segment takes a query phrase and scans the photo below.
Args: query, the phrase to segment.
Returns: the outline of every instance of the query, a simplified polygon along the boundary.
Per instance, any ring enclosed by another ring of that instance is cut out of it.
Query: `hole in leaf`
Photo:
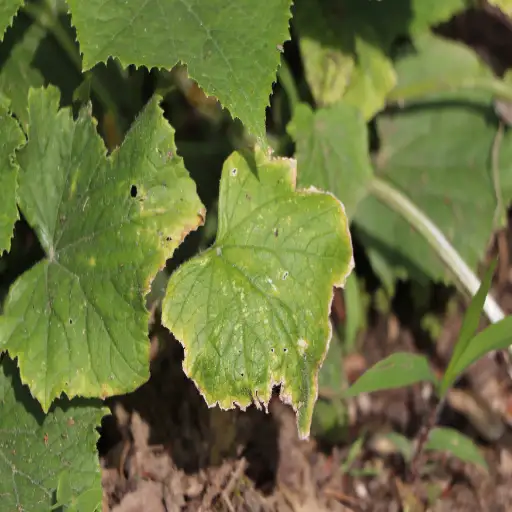
[[[136,185],[132,185],[130,190],[130,194],[132,198],[136,198],[137,196],[137,189]]]
[[[171,236],[167,236],[166,239],[166,241],[172,241],[172,237]]]
[[[69,321],[69,325],[72,325],[73,323],[73,321],[70,317]]]
[[[288,349],[287,348],[283,348],[283,352],[286,353],[287,353]]]

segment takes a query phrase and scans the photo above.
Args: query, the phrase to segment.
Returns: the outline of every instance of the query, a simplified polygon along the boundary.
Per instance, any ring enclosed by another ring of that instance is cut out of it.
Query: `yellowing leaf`
[[[209,404],[219,403],[222,408],[231,408],[235,404],[245,407],[253,402],[267,404],[274,385],[283,384],[282,395],[297,410],[299,431],[302,436],[308,436],[313,408],[317,395],[317,375],[325,355],[331,331],[328,315],[334,286],[342,286],[353,266],[352,249],[347,219],[342,204],[332,196],[315,190],[295,190],[295,170],[288,160],[270,160],[262,151],[256,150],[254,163],[236,152],[227,160],[223,168],[220,190],[218,232],[214,245],[182,266],[171,276],[163,304],[162,321],[185,346],[184,370],[195,382]]]

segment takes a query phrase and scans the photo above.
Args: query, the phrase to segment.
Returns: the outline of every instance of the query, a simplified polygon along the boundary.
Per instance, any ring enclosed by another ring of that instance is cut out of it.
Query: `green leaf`
[[[332,106],[319,109],[313,112],[307,104],[298,105],[294,116],[287,129],[297,142],[296,156],[297,160],[299,186],[314,186],[334,193],[344,204],[350,219],[355,212],[356,207],[367,191],[367,185],[373,174],[369,156],[367,129],[363,117],[356,108],[342,102]]]
[[[72,42],[76,37],[70,23],[70,17],[62,9],[61,2],[49,2],[47,10],[42,7],[43,2],[31,2],[29,8],[39,13],[35,21],[22,11],[15,19],[12,27],[8,29],[0,49],[0,92],[11,100],[10,108],[26,130],[28,123],[28,92],[30,87],[39,87],[46,83],[58,86],[61,92],[61,104],[70,105],[73,91],[82,80],[81,71],[77,66],[81,61],[78,47],[74,46],[63,48],[51,33],[43,27],[57,27],[60,34],[67,35]]]
[[[382,436],[393,444],[401,454],[403,457],[405,462],[408,463],[411,461],[413,454],[413,445],[410,439],[401,434],[397,432],[390,432]]]
[[[353,266],[352,248],[348,225],[342,204],[332,196],[312,189],[295,191],[295,172],[290,161],[269,159],[258,149],[250,165],[239,153],[232,154],[224,165],[221,180],[217,239],[212,247],[180,267],[171,277],[163,304],[162,321],[185,346],[184,370],[193,379],[209,404],[219,403],[222,408],[231,408],[235,403],[244,408],[254,401],[268,404],[273,385],[283,384],[282,395],[297,410],[299,431],[302,436],[308,436],[313,408],[317,394],[317,374],[325,355],[332,328],[328,319],[333,286],[342,286]]]
[[[355,272],[348,277],[345,287],[344,294],[346,314],[344,336],[344,349],[345,353],[350,353],[356,350],[356,342],[358,334],[366,327],[367,305],[367,301],[363,294],[365,293],[361,288]]]
[[[502,320],[489,326],[472,338],[463,352],[459,355],[452,365],[450,361],[449,370],[450,372],[448,376],[448,369],[445,377],[446,383],[443,388],[444,392],[458,375],[461,375],[470,365],[489,352],[496,350],[507,349],[512,345],[512,316],[508,316]]]
[[[56,403],[49,414],[45,416],[36,400],[31,397],[28,388],[22,385],[15,364],[5,356],[0,367],[0,492],[3,510],[19,510],[48,512],[53,504],[54,495],[61,481],[61,475],[64,470],[67,474],[68,488],[63,505],[71,505],[84,492],[93,487],[97,488],[100,484],[100,471],[96,445],[99,436],[96,430],[105,411],[100,407],[96,407],[89,401],[73,401],[61,400]]]
[[[156,98],[151,100],[134,124],[121,148],[108,157],[89,112],[83,109],[75,122],[69,109],[58,110],[59,94],[53,87],[46,90],[31,90],[29,98],[29,123],[28,143],[19,154],[19,205],[26,219],[35,230],[47,257],[22,275],[11,288],[0,321],[0,347],[17,356],[23,382],[29,383],[32,393],[47,411],[52,400],[64,391],[70,396],[107,396],[130,391],[148,378],[147,311],[143,304],[151,280],[187,234],[203,222],[204,210],[196,194],[194,185],[176,152],[172,129],[164,119]]]
[[[299,37],[299,45],[304,65],[306,78],[310,86],[316,102],[321,105],[331,105],[342,99],[359,108],[367,119],[383,108],[387,93],[393,88],[396,79],[392,63],[386,54],[388,41],[384,30],[374,16],[380,9],[375,7],[376,2],[366,2],[363,10],[354,0],[344,2],[342,6],[337,2],[326,2],[318,0],[303,0],[296,3],[293,22]]]
[[[426,33],[414,38],[414,47],[405,53],[397,62],[395,67],[397,72],[398,78],[396,86],[387,98],[397,101],[403,102],[408,100],[421,101],[445,100],[452,99],[459,102],[464,99],[489,100],[489,92],[482,91],[482,87],[494,80],[492,70],[466,45],[437,36],[430,33]]]
[[[16,186],[18,167],[14,160],[14,156],[15,150],[21,147],[25,139],[21,130],[18,124],[4,108],[0,106],[0,190],[2,193],[2,201],[0,207],[0,256],[4,250],[9,250],[13,233],[14,224],[18,217],[18,212],[16,202]]]
[[[471,439],[452,428],[440,427],[436,427],[430,432],[429,437],[425,446],[425,450],[436,451],[443,451],[448,452],[463,461],[477,465],[488,471],[488,467],[486,462],[480,451]]]
[[[380,117],[378,124],[381,146],[376,162],[376,173],[402,192],[435,223],[473,271],[484,255],[493,229],[498,196],[506,197],[499,185],[500,179],[510,173],[509,167],[499,168],[497,181],[492,168],[491,155],[497,128],[489,119],[496,119],[490,94],[472,92],[459,97],[456,102],[452,92],[441,97],[430,94],[430,100]],[[363,242],[375,252],[379,252],[393,269],[399,269],[403,277],[405,271],[411,278],[421,281],[428,279],[450,281],[452,277],[425,240],[400,216],[374,197],[369,196],[360,203],[354,218]],[[451,80],[451,65],[459,76],[476,77],[482,76],[482,68],[472,51],[458,44],[431,38],[423,38],[433,44],[420,45],[421,50],[414,58],[406,57],[403,66],[398,63],[399,81],[405,89],[412,87],[420,72],[434,81]],[[512,156],[511,134],[506,133],[503,138],[501,156],[503,162],[508,162]],[[466,229],[469,221],[472,229]]]
[[[116,0],[108,2],[104,0],[68,0],[84,59],[84,68],[88,69],[98,62],[106,62],[109,57],[115,56],[125,65],[131,64],[170,69],[179,62],[185,63],[191,76],[209,94],[215,95],[235,116],[241,119],[251,133],[263,138],[265,114],[280,58],[280,45],[289,38],[289,26],[291,0],[278,0],[268,3],[255,2],[251,0],[211,0],[207,2],[195,0]]]
[[[3,39],[3,37],[6,30],[12,24],[14,17],[21,6],[24,3],[23,0],[0,0],[0,43]]]
[[[489,290],[491,286],[492,279],[497,262],[495,260],[487,270],[477,293],[473,296],[465,314],[458,338],[454,348],[453,353],[440,385],[439,392],[440,396],[443,397],[451,385],[461,373],[454,373],[453,369],[458,367],[457,363],[460,358],[468,348],[475,333],[478,327],[483,307]]]
[[[355,396],[361,393],[367,393],[382,390],[405,387],[415,383],[425,381],[435,383],[436,379],[425,356],[411,353],[397,352],[380,361],[369,369],[347,390],[346,395],[350,397]]]

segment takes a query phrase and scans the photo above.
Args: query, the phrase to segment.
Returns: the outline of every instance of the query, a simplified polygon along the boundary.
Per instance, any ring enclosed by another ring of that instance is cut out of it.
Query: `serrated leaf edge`
[[[286,379],[276,381],[272,379],[267,389],[269,398],[269,402],[259,398],[258,393],[253,393],[252,401],[248,401],[246,405],[240,403],[236,400],[231,400],[231,404],[244,411],[252,405],[268,413],[268,408],[272,394],[273,387],[281,385],[280,399],[284,403],[291,406],[297,416],[299,438],[303,440],[308,439],[314,405],[318,397],[318,375],[327,354],[332,338],[332,324],[329,318],[336,288],[343,288],[355,265],[353,253],[345,271],[332,284],[331,296],[328,302],[326,316],[328,324],[328,333],[324,351],[313,376],[313,386],[314,398],[311,402],[311,410],[301,411],[301,404],[296,406],[293,402],[291,394],[286,392]],[[297,166],[296,158],[274,157],[270,148],[266,153],[271,162],[287,164],[291,174],[292,192],[298,193],[330,195],[340,206],[341,220],[344,221],[345,233],[352,249],[352,239],[349,227],[349,221],[343,204],[335,195],[328,191],[324,191],[313,186],[303,189],[296,190]],[[168,326],[170,331],[183,348],[184,356],[182,367],[186,376],[191,380],[209,408],[213,408],[217,406],[222,410],[227,411],[233,408],[228,406],[224,407],[220,400],[210,402],[193,377],[187,363],[188,357],[186,343],[176,335],[174,328]],[[301,412],[303,417],[306,412],[307,428],[301,428],[300,423]]]

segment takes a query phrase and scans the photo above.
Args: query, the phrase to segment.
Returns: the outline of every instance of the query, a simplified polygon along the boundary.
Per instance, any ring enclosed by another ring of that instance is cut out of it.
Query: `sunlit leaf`
[[[284,384],[280,394],[297,409],[299,430],[302,436],[308,436],[317,390],[317,379],[331,333],[328,316],[334,286],[342,286],[353,266],[351,241],[343,205],[331,195],[313,190],[295,190],[295,169],[290,161],[270,159],[258,149],[248,160],[236,152],[225,163],[221,179],[217,238],[213,246],[180,267],[171,277],[163,304],[162,321],[185,346],[184,370],[195,382],[208,403],[231,409],[235,403],[245,408],[254,401],[268,403],[274,384]]]

